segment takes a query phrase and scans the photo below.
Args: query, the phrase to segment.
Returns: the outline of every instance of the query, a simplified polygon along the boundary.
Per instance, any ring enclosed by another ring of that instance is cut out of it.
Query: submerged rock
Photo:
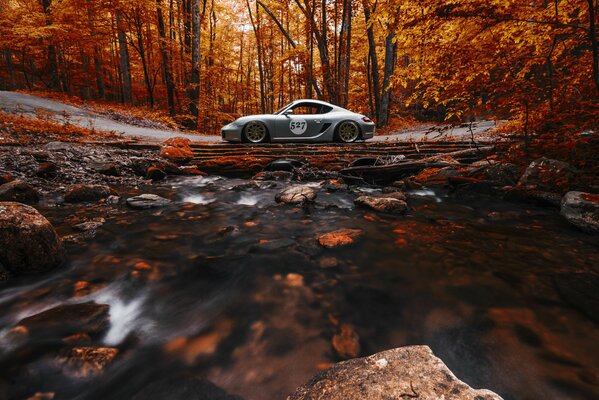
[[[406,201],[406,196],[401,192],[396,192],[394,193],[390,193],[377,196],[370,196],[364,195],[355,199],[354,204],[372,209],[376,211],[397,214],[404,213],[408,208]]]
[[[568,192],[563,198],[561,204],[561,213],[570,223],[587,232],[599,232],[599,195],[581,192],[574,192]]]
[[[61,265],[64,260],[64,255],[61,241],[50,222],[34,208],[19,203],[9,202],[0,204],[0,262],[6,270],[15,275],[45,272]]]
[[[365,232],[359,229],[341,229],[339,230],[321,235],[318,239],[320,245],[326,248],[333,248],[350,244],[355,243],[353,242]]]
[[[129,198],[126,201],[129,206],[136,209],[147,209],[167,206],[172,203],[171,200],[162,197],[154,194],[144,194]]]
[[[577,171],[568,163],[543,157],[532,162],[519,180],[518,185],[526,188],[549,192],[564,194],[569,190],[573,183]]]
[[[255,175],[252,179],[260,181],[290,181],[293,179],[294,175],[292,172],[286,171],[264,171]]]
[[[89,334],[97,334],[101,333],[107,329],[109,325],[109,306],[104,304],[98,304],[91,302],[86,303],[62,305],[42,312],[26,318],[19,321],[18,325],[25,327],[31,334],[42,334],[45,336],[53,334],[64,336],[82,332]]]
[[[0,201],[12,202],[16,202],[28,204],[33,204],[39,202],[39,195],[37,191],[29,184],[23,181],[19,180],[16,180],[0,185]]]
[[[500,396],[488,390],[476,390],[458,380],[455,376],[439,358],[435,357],[428,346],[409,346],[381,352],[368,357],[341,362],[326,370],[319,373],[288,397],[288,400],[378,400],[415,398],[413,399],[475,400],[501,400]]]
[[[109,187],[102,185],[97,185],[79,184],[71,187],[64,196],[65,202],[71,203],[90,202],[94,202],[108,197],[116,193]]]
[[[265,171],[283,171],[294,172],[296,169],[301,168],[306,164],[298,160],[290,159],[278,159],[273,161],[269,162],[265,168]]]
[[[308,203],[314,201],[317,195],[315,189],[307,186],[295,185],[297,186],[292,186],[285,189],[283,191],[276,195],[275,199],[278,203],[295,204],[303,204]]]
[[[340,359],[350,359],[360,356],[361,348],[358,335],[351,325],[342,324],[338,333],[332,338],[332,346],[335,352]]]

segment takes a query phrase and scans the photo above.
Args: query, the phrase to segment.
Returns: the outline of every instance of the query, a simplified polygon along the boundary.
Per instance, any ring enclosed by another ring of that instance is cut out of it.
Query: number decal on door
[[[304,120],[293,120],[292,122],[291,120],[289,127],[292,133],[296,135],[301,135],[306,132],[307,128],[307,122]]]

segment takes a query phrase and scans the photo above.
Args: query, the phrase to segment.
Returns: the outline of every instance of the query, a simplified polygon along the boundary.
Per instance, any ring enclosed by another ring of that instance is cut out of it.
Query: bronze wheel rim
[[[246,136],[249,141],[253,143],[258,143],[262,141],[266,138],[266,129],[261,123],[255,122],[250,122],[246,128]]]
[[[352,142],[356,140],[359,134],[358,129],[356,125],[350,122],[344,122],[339,128],[339,138],[344,142]]]

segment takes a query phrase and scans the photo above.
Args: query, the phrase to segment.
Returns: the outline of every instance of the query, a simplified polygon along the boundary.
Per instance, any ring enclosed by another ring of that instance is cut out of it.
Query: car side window
[[[310,115],[319,114],[320,108],[318,105],[313,104],[309,104],[303,103],[305,104],[300,104],[294,107],[293,108],[294,115]]]

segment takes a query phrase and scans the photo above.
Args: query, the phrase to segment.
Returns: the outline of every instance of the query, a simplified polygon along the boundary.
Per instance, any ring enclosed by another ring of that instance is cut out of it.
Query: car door
[[[323,124],[323,119],[320,113],[320,105],[313,103],[298,103],[288,110],[293,112],[286,112],[279,116],[277,123],[277,130],[281,139],[293,140],[294,139],[306,139],[315,137],[319,135]]]

